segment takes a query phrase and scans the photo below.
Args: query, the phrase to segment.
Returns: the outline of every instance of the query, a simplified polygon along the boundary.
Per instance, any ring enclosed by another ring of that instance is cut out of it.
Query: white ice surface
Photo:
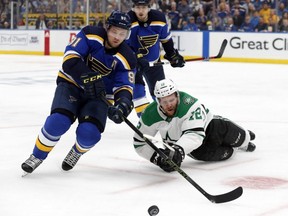
[[[288,216],[288,107],[288,65],[250,64],[207,62],[190,62],[183,68],[172,69],[169,65],[165,65],[166,76],[174,80],[180,89],[188,92],[202,101],[212,112],[226,117],[255,132],[257,149],[254,153],[238,152],[229,161],[214,163],[201,163],[188,158],[183,162],[182,169],[207,192],[214,195],[228,192],[239,186],[243,186],[245,192],[238,200],[223,204],[214,204],[209,201],[177,172],[168,174],[139,157],[134,150],[132,144],[133,131],[125,124],[117,125],[109,121],[101,140],[92,150],[82,157],[75,168],[67,173],[61,170],[62,161],[74,143],[76,124],[64,135],[45,161],[34,173],[23,178],[20,165],[31,154],[36,137],[49,112],[55,88],[55,79],[62,61],[61,57],[4,55],[0,55],[0,169],[0,216],[7,216],[113,216],[148,216],[147,210],[150,205],[157,205],[160,209],[159,216],[179,215],[184,216],[200,215],[227,216]],[[133,112],[129,117],[130,121],[137,125],[137,115]]]

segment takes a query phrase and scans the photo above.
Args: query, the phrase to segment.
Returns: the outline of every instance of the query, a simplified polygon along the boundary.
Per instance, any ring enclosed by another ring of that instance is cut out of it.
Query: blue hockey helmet
[[[108,18],[107,21],[108,26],[114,26],[125,29],[129,30],[131,26],[131,20],[128,14],[123,12],[117,11],[118,10],[114,11],[113,11]]]
[[[149,5],[150,0],[132,0],[134,5]]]

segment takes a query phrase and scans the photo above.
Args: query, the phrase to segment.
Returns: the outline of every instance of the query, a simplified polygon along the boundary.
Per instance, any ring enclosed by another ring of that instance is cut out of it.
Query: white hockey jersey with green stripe
[[[198,99],[184,92],[179,92],[177,111],[172,118],[167,116],[161,111],[157,102],[153,102],[146,108],[141,117],[137,126],[137,127],[144,135],[155,136],[159,133],[163,142],[171,144],[176,144],[180,146],[184,149],[185,154],[187,154],[201,145],[205,136],[205,131],[213,116],[210,111],[201,104]],[[135,133],[134,136],[134,147],[137,153],[142,157],[150,161],[150,159],[154,152],[154,151],[140,136]]]

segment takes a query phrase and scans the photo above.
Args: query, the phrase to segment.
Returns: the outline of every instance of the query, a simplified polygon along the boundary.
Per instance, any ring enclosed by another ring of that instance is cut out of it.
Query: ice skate
[[[23,176],[24,176],[29,173],[32,173],[43,161],[43,160],[36,158],[32,153],[29,158],[21,165],[22,169],[26,172]]]
[[[250,136],[250,140],[254,140],[256,136],[255,133],[251,132],[253,131],[248,130]]]
[[[67,155],[62,163],[62,169],[66,171],[71,170],[76,164],[80,158],[82,154],[78,153],[73,149],[75,148],[72,148]]]
[[[249,143],[247,147],[246,152],[252,152],[256,149],[256,145],[254,143],[250,142]]]
[[[253,152],[256,148],[256,145],[254,143],[250,142],[249,142],[247,146],[238,148],[243,151],[249,152]],[[250,136],[250,140],[254,140],[256,136],[255,135],[252,131],[248,130]]]

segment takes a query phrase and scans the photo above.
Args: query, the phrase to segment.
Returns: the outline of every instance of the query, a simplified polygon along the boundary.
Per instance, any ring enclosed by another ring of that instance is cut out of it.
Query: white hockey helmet
[[[157,81],[155,85],[154,92],[154,94],[156,98],[160,98],[165,97],[171,95],[176,92],[178,92],[178,90],[176,86],[172,80],[168,79],[162,79],[164,80]]]

